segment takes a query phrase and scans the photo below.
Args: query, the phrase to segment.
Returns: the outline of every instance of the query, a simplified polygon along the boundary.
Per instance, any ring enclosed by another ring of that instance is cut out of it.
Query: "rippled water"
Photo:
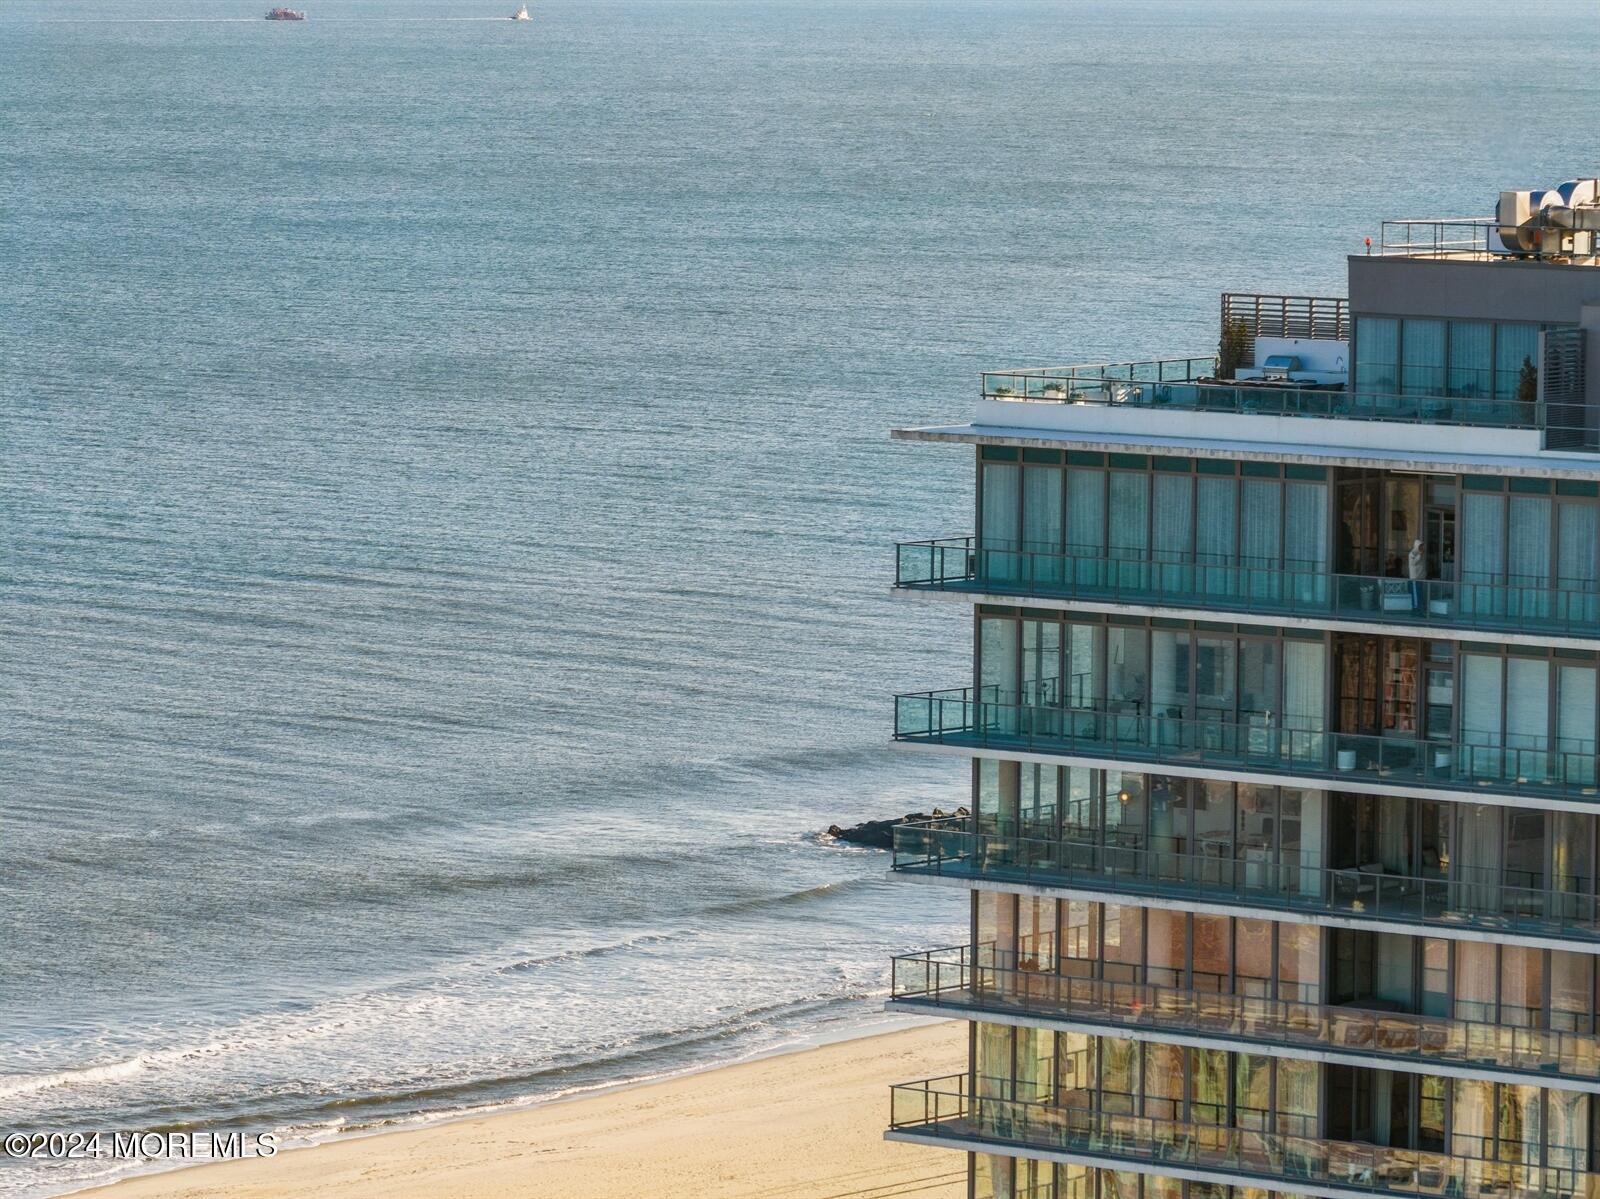
[[[958,682],[966,662],[960,613],[890,600],[890,543],[970,528],[967,455],[888,444],[886,427],[961,416],[980,366],[1200,351],[1212,344],[1218,288],[1342,292],[1341,261],[1384,216],[1483,212],[1500,186],[1540,185],[1593,169],[1595,24],[1578,4],[1533,13],[1512,36],[1489,5],[1351,4],[541,0],[527,26],[500,20],[500,0],[312,0],[305,25],[269,25],[243,0],[8,0],[0,9],[0,509],[5,532],[0,630],[0,1125],[34,1127],[276,1126],[307,1135],[536,1096],[752,1052],[871,1011],[891,953],[960,939],[959,897],[883,880],[884,856],[820,844],[826,824],[961,800],[964,769],[887,750],[891,690]],[[0,1188],[47,1194],[96,1173],[0,1169]]]

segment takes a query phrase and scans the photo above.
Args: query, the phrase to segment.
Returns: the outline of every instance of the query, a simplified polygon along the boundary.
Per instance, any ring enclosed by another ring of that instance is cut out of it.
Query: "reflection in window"
[[[1392,394],[1397,391],[1396,367],[1398,355],[1398,321],[1390,318],[1358,317],[1356,321],[1356,391]]]
[[[1519,324],[1499,324],[1496,328],[1494,395],[1496,399],[1512,400],[1517,398],[1520,381],[1525,365],[1536,366],[1538,355],[1538,330],[1536,326]]]
[[[1445,321],[1410,319],[1404,322],[1402,341],[1401,391],[1406,394],[1438,395],[1444,393],[1446,357]]]

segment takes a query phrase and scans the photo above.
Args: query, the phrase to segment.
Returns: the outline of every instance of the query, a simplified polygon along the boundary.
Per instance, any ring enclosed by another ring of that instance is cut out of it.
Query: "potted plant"
[[[1053,398],[1061,398],[1065,397],[1067,391],[1065,383],[1053,380],[1043,385],[1042,392],[1043,395]]]
[[[1227,380],[1234,379],[1237,369],[1246,364],[1250,337],[1249,327],[1243,320],[1236,319],[1223,322],[1218,349],[1218,377]]]

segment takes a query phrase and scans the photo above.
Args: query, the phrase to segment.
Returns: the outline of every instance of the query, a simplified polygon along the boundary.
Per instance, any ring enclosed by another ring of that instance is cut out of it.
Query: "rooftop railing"
[[[1159,1030],[1287,1049],[1333,1050],[1350,1057],[1510,1073],[1551,1086],[1574,1081],[1591,1090],[1600,1084],[1600,1038],[1592,1034],[1517,1027],[1499,1024],[1139,983],[1074,977],[1020,966],[1016,953],[997,953],[992,947],[959,946],[893,958],[892,998],[935,1005],[971,1019],[989,1013],[1059,1020],[1116,1030]]]
[[[1213,1124],[1104,1113],[1085,1105],[1086,1097],[1072,1091],[1054,1103],[970,1095],[967,1076],[959,1075],[893,1086],[891,1096],[891,1130],[930,1144],[978,1142],[1004,1152],[1064,1153],[1117,1167],[1127,1164],[1158,1174],[1164,1165],[1225,1181],[1242,1177],[1275,1189],[1294,1191],[1307,1183],[1327,1192],[1404,1197],[1497,1195],[1505,1199],[1600,1199],[1600,1177],[1560,1165],[1533,1165],[1474,1156],[1384,1147]],[[1551,1152],[1563,1160],[1583,1160],[1583,1149],[1562,1147]],[[1488,1139],[1456,1137],[1454,1143],[1488,1145]]]
[[[1381,225],[1378,245],[1371,248],[1380,256],[1475,261],[1551,260],[1556,261],[1589,260],[1597,253],[1597,236],[1592,230],[1570,228],[1551,221],[1541,224],[1537,218],[1524,227],[1504,226],[1493,216],[1385,220]],[[1520,229],[1523,248],[1511,252],[1499,236],[1502,228]]]
[[[1496,794],[1597,802],[1595,743],[1526,737],[1520,747],[1440,739],[1360,735],[1261,720],[1236,721],[1183,715],[1180,707],[1152,713],[1138,701],[1088,698],[1080,708],[1018,703],[1014,695],[988,686],[896,695],[894,739],[904,742],[1080,757],[1110,762],[1188,764],[1227,774],[1245,773],[1406,786],[1473,795]]]
[[[1573,877],[1564,888],[1511,884],[1498,872],[1454,866],[1452,878],[1422,877],[1356,867],[1329,867],[1308,860],[1276,861],[1257,851],[1246,857],[1220,851],[1190,852],[1027,835],[976,833],[967,818],[951,817],[894,826],[892,869],[902,873],[1058,887],[1143,898],[1184,898],[1277,912],[1298,911],[1397,923],[1470,928],[1594,943],[1600,940],[1600,900]]]
[[[902,543],[896,546],[896,587],[905,590],[943,590],[1192,608],[1201,610],[1578,637],[1600,637],[1600,583],[1567,586],[1442,581],[1330,573],[1324,568],[1245,563],[1218,555],[1084,552],[1038,552],[978,545],[971,536]]]
[[[1236,383],[1215,379],[1216,360],[1187,359],[989,372],[982,374],[982,394],[986,399],[1150,409],[1156,411],[1200,411],[1238,414],[1352,419],[1416,424],[1535,429],[1546,427],[1536,404],[1516,400],[1438,395],[1401,395],[1355,392],[1334,388],[1266,383],[1258,381]]]

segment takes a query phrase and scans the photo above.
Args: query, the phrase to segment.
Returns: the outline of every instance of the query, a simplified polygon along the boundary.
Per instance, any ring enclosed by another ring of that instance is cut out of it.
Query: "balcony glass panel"
[[[1309,1183],[1382,1196],[1468,1195],[1600,1197],[1600,1177],[1563,1166],[1487,1160],[1464,1151],[1486,1144],[1492,1125],[1481,1137],[1454,1137],[1453,1154],[1391,1148],[1207,1124],[1110,1114],[1097,1110],[1016,1099],[969,1098],[965,1075],[895,1086],[891,1106],[893,1129],[920,1134],[930,1140],[973,1140],[1021,1149],[1070,1153],[1111,1163],[1134,1162],[1158,1168],[1165,1163],[1226,1178],[1242,1176],[1289,1189]]]
[[[1316,726],[1321,695],[1295,700],[1286,684],[1284,723],[1267,726],[1173,715],[1176,705],[1155,704],[1156,714],[1114,712],[1095,699],[1073,708],[1019,704],[1016,693],[985,686],[896,696],[895,740],[1073,756],[1110,761],[1189,764],[1217,770],[1272,774],[1335,781],[1347,779],[1457,791],[1595,800],[1593,743],[1578,753],[1557,750],[1547,737],[1519,737],[1521,744],[1500,744],[1494,731],[1476,732],[1471,722],[1460,741],[1328,732]],[[1171,661],[1164,661],[1158,629],[1151,642],[1156,684],[1188,676],[1185,656],[1175,644]],[[1286,670],[1295,666],[1288,656],[1303,643],[1285,642]]]
[[[894,958],[893,998],[947,1007],[953,1015],[1005,1014],[1072,1021],[1107,1029],[1162,1030],[1291,1049],[1332,1049],[1381,1062],[1395,1059],[1536,1076],[1547,1084],[1563,1077],[1592,1083],[1600,1071],[1600,1036],[1511,1026],[1505,1024],[1319,1004],[1152,984],[1068,977],[1022,968],[1016,956],[985,947],[961,946]],[[1279,1109],[1316,1114],[1316,1064],[1311,1068],[1304,1095],[1285,1097],[1280,1069]]]
[[[1600,637],[1600,577],[1599,571],[1573,542],[1574,568],[1558,582],[1505,582],[1505,537],[1499,521],[1473,520],[1474,505],[1502,506],[1504,497],[1467,494],[1461,581],[1327,573],[1320,504],[1325,503],[1321,487],[1288,485],[1285,542],[1297,565],[1282,566],[1278,555],[1276,514],[1263,507],[1241,522],[1245,548],[1239,558],[1225,562],[1199,552],[1171,560],[1112,558],[1099,553],[1045,554],[977,546],[970,537],[898,545],[896,585],[904,589],[965,591],[1379,623],[1586,637]],[[1265,547],[1270,538],[1273,558],[1252,566],[1251,545]],[[1600,524],[1593,508],[1571,519],[1586,531]],[[1251,522],[1271,519],[1270,527],[1256,529]]]
[[[1417,877],[1364,867],[1336,868],[1248,857],[1224,858],[1210,852],[1182,853],[1155,837],[1151,847],[972,832],[957,818],[898,825],[894,831],[894,871],[1068,888],[1134,897],[1182,897],[1272,910],[1335,914],[1379,921],[1473,927],[1586,942],[1600,940],[1600,900],[1595,895],[1504,883],[1497,868],[1458,869],[1454,878]],[[1475,861],[1498,861],[1497,846],[1472,846]],[[1130,801],[1117,805],[1125,811],[1140,797],[1125,789]]]
[[[1076,367],[984,373],[982,377],[983,396],[990,399],[1150,409],[1156,411],[1202,411],[1236,414],[1294,416],[1506,428],[1543,428],[1536,406],[1519,399],[1520,366],[1511,372],[1511,391],[1488,398],[1444,395],[1444,367],[1420,363],[1403,367],[1420,390],[1400,395],[1394,383],[1370,383],[1362,380],[1393,380],[1397,364],[1391,356],[1386,363],[1358,364],[1358,389],[1350,391],[1319,386],[1224,381],[1214,378],[1215,361],[1210,359],[1113,366]],[[1122,377],[1127,370],[1137,374],[1165,374],[1164,379]],[[1503,372],[1496,371],[1497,387]],[[1185,379],[1181,367],[1191,371]]]

